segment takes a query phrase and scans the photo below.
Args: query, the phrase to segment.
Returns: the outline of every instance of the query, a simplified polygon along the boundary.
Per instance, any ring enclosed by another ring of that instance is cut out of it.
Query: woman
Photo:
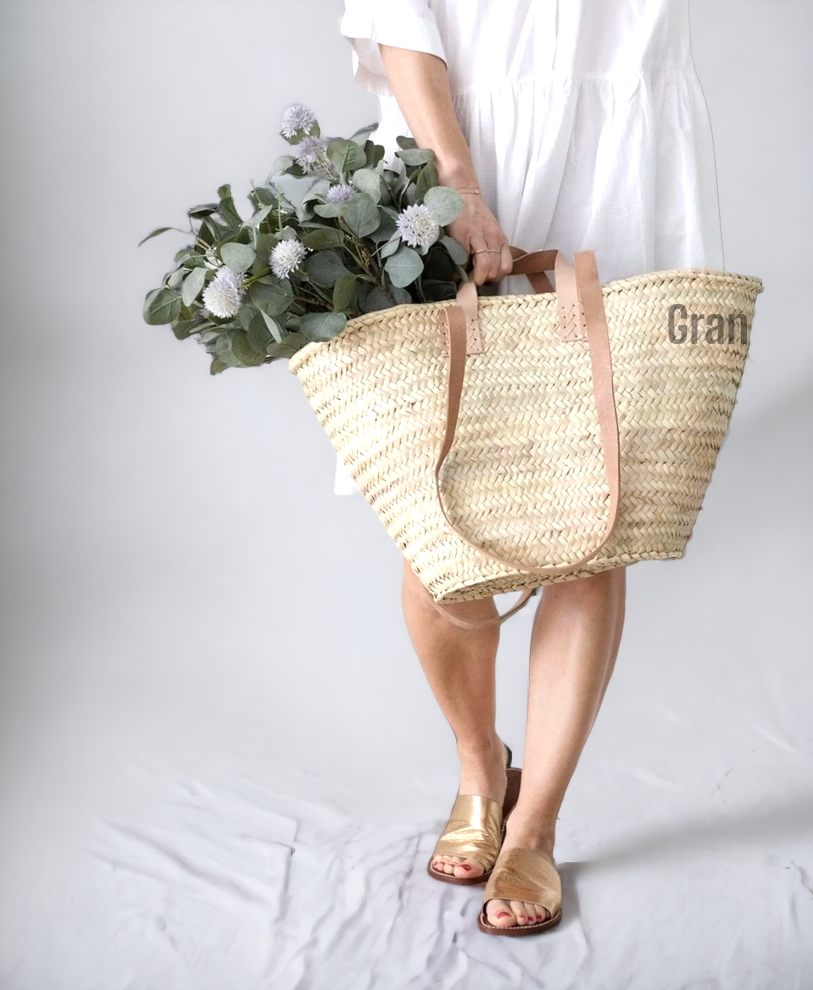
[[[707,108],[691,57],[687,0],[346,0],[340,32],[352,42],[355,79],[380,97],[381,121],[373,137],[393,156],[396,134],[413,135],[419,146],[434,149],[440,182],[460,190],[465,206],[448,230],[473,254],[473,280],[507,294],[530,291],[525,277],[511,276],[511,244],[530,251],[559,247],[567,256],[584,249],[594,250],[603,282],[655,270],[689,267],[724,268],[713,147]],[[495,662],[500,626],[473,631],[451,624],[432,605],[405,559],[402,601],[409,634],[434,694],[454,733],[461,765],[460,786],[451,816],[428,867],[435,879],[459,883],[486,883],[480,929],[492,934],[530,934],[554,926],[561,918],[561,888],[553,857],[557,814],[604,695],[616,658],[624,620],[625,569],[545,587],[533,624],[530,651],[528,716],[521,785],[495,729]],[[493,598],[445,606],[464,619],[495,617]],[[358,490],[339,461],[334,491],[339,495]]]

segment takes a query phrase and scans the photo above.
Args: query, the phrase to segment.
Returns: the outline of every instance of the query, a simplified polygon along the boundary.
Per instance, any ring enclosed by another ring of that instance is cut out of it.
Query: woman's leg
[[[502,803],[506,790],[505,749],[495,730],[495,662],[499,638],[499,625],[477,630],[463,629],[446,620],[429,601],[408,561],[404,558],[402,605],[410,637],[430,686],[455,735],[461,765],[460,794],[480,794]],[[433,861],[435,868],[457,876],[474,877],[484,873],[484,865],[472,860],[459,857],[441,857]],[[475,620],[497,615],[493,599],[489,597],[481,600],[445,606],[460,617]]]
[[[521,791],[518,802],[507,823],[504,849],[519,846],[529,847],[552,860],[556,819],[567,788],[596,717],[613,669],[623,629],[625,596],[625,568],[619,568],[586,578],[545,587],[534,619],[531,642],[528,711]],[[485,907],[488,920],[499,927],[530,923],[550,917],[544,906],[492,898]]]

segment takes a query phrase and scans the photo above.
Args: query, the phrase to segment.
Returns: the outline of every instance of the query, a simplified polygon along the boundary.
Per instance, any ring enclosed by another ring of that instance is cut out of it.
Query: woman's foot
[[[503,851],[516,847],[528,847],[553,862],[554,830],[540,830],[538,824],[523,820],[518,807],[509,817],[506,824],[506,835],[502,847]],[[484,907],[488,922],[497,927],[508,927],[516,925],[530,925],[550,919],[550,912],[542,905],[519,901],[491,898]]]
[[[467,749],[459,745],[458,750],[461,766],[461,775],[458,794],[474,794],[490,798],[502,805],[505,796],[507,784],[506,765],[506,747],[496,735],[491,743],[484,748],[475,748]],[[492,868],[494,863],[483,864],[473,859],[456,856],[439,856],[432,859],[431,864],[435,870],[458,877],[476,878]]]

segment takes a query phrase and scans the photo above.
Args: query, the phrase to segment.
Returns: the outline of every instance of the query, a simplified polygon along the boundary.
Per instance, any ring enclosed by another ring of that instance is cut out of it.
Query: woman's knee
[[[610,599],[619,599],[619,604],[623,603],[626,581],[626,567],[618,567],[584,577],[547,586],[543,592],[548,598],[574,604],[600,602]]]

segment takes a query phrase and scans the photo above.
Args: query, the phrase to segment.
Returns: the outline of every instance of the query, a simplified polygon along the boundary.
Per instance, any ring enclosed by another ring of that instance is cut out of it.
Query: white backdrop
[[[685,561],[631,567],[627,626],[614,678],[562,809],[556,854],[564,886],[564,921],[555,931],[529,939],[492,939],[475,930],[482,893],[433,883],[423,870],[457,788],[454,744],[415,659],[400,610],[401,557],[366,501],[332,495],[335,454],[285,363],[210,377],[204,349],[141,322],[141,303],[185,238],[171,233],[135,248],[153,226],[184,223],[185,209],[230,180],[239,201],[281,150],[278,115],[290,101],[312,106],[327,133],[348,133],[377,118],[377,102],[351,80],[349,44],[338,34],[340,0],[0,0],[2,96],[2,306],[3,584],[0,990],[329,990],[540,987],[594,990],[808,990],[813,987],[813,734],[811,730],[810,537],[811,336],[805,302],[809,263],[813,5],[807,0],[692,0],[693,50],[714,126],[727,269],[764,279],[740,400]],[[532,605],[504,626],[499,657],[499,731],[521,756]]]

